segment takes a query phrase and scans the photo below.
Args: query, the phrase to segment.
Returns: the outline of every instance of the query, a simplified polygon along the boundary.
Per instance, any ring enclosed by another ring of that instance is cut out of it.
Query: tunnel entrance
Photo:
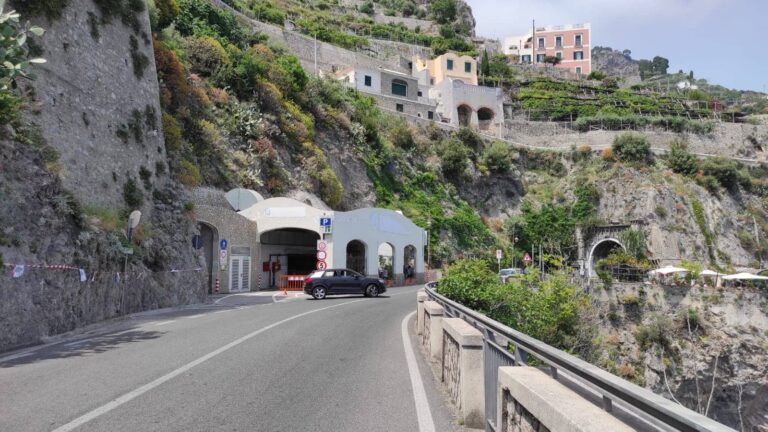
[[[590,252],[589,263],[589,273],[590,277],[596,276],[595,268],[598,262],[606,257],[616,249],[623,250],[624,246],[617,240],[613,239],[604,239],[595,244]]]
[[[280,281],[280,276],[297,275],[306,275],[315,270],[317,241],[320,237],[318,233],[308,230],[296,228],[286,228],[266,232],[261,234],[260,239],[261,244],[262,272],[267,276],[265,282],[260,283],[260,288],[272,288],[277,287]]]

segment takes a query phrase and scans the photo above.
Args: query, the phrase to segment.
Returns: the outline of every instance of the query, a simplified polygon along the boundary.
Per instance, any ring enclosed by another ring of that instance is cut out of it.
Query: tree
[[[440,24],[447,24],[455,21],[457,13],[457,7],[456,0],[436,0],[432,2],[431,8],[432,14],[437,22]]]
[[[622,53],[626,58],[631,59],[631,50],[627,49],[626,49],[622,51]]]
[[[491,74],[490,66],[490,62],[487,50],[484,50],[481,58],[480,69],[481,74],[485,76],[490,76]]]
[[[652,61],[652,70],[655,75],[666,75],[669,67],[669,60],[663,57],[655,56]]]
[[[549,64],[550,64],[554,67],[561,63],[562,59],[560,57],[554,56],[545,56],[543,62]]]

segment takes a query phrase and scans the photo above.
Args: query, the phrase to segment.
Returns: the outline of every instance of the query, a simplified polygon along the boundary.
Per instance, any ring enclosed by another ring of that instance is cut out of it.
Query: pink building
[[[543,64],[544,58],[550,56],[561,58],[561,63],[556,67],[565,68],[578,75],[585,75],[591,73],[591,24],[581,24],[539,27],[523,36],[515,37],[509,37],[505,39],[504,52],[508,54],[517,55],[521,63]]]

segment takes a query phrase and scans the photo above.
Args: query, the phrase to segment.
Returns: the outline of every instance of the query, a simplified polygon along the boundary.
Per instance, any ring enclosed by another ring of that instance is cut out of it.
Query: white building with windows
[[[265,199],[256,192],[244,189],[235,189],[225,195],[212,190],[200,190],[196,194],[195,213],[198,221],[201,240],[195,245],[203,250],[210,292],[232,292],[253,291],[280,287],[281,283],[290,277],[302,277],[319,268],[348,268],[369,276],[385,275],[391,284],[402,285],[409,274],[413,276],[408,283],[420,283],[424,281],[426,232],[399,212],[380,208],[365,208],[345,212],[329,210],[290,198],[280,197]],[[321,255],[319,240],[324,242]]]

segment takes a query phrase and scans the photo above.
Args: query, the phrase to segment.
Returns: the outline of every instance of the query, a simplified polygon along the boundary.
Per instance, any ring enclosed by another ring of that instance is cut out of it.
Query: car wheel
[[[321,300],[325,298],[327,293],[325,287],[319,286],[314,288],[313,287],[312,294],[313,298],[319,300]]]
[[[371,297],[377,297],[379,294],[379,288],[374,284],[370,284],[366,287],[365,294],[366,296]]]

